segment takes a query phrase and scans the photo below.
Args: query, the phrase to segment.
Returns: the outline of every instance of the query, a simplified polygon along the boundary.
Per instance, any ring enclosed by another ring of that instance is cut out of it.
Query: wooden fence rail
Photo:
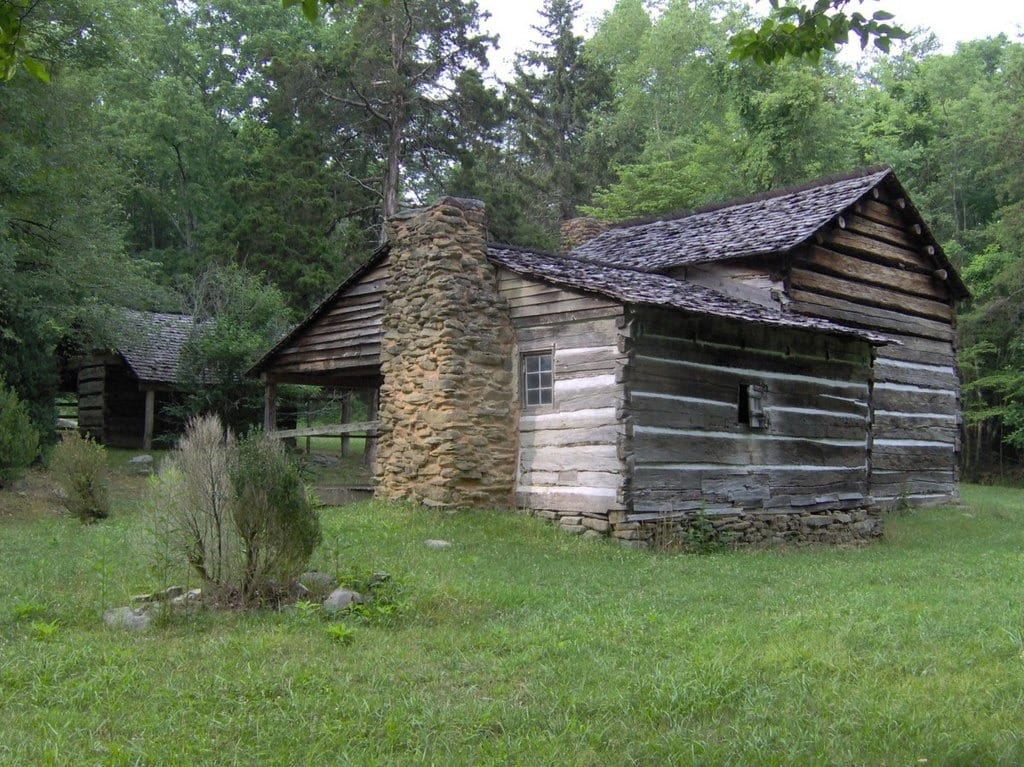
[[[269,431],[267,435],[279,439],[321,436],[363,435],[370,436],[376,436],[380,421],[367,421],[338,424],[327,424],[302,428]]]

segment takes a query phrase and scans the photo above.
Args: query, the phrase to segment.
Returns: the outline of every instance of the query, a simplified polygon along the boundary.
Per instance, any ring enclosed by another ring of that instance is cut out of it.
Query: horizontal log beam
[[[332,424],[285,430],[277,430],[268,432],[268,436],[279,439],[321,436],[364,435],[372,436],[376,434],[380,425],[380,421],[367,421],[365,422],[356,422],[345,424]]]

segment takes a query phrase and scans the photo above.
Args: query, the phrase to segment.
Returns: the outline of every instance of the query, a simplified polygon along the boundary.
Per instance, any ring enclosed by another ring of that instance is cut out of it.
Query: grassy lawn
[[[347,618],[354,641],[338,642],[325,618],[299,610],[249,615],[204,613],[172,619],[142,635],[105,629],[98,613],[162,582],[147,568],[144,523],[128,492],[109,521],[90,527],[40,510],[0,514],[0,723],[0,764],[410,764],[647,765],[688,764],[1013,765],[1024,761],[1024,492],[965,486],[963,507],[916,512],[888,519],[884,542],[865,548],[734,552],[704,557],[633,552],[603,541],[584,541],[522,516],[486,512],[450,514],[375,503],[324,511],[325,539],[314,565],[348,574],[391,573],[399,604],[395,612]],[[450,550],[427,549],[425,538],[450,539]]]

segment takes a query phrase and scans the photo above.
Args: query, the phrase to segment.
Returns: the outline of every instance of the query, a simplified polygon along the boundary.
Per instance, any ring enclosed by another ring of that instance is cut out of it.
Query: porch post
[[[155,411],[155,389],[146,389],[144,423],[143,450],[150,451],[152,448],[154,429]]]
[[[264,418],[263,428],[266,433],[275,431],[277,427],[277,387],[275,382],[267,378],[264,373],[263,379],[265,384],[265,395]]]
[[[342,424],[350,423],[352,419],[352,396],[353,392],[349,389],[342,392],[341,407],[341,420]],[[348,457],[350,453],[350,436],[346,434],[341,437],[341,457]]]
[[[364,465],[373,472],[376,457],[377,447],[377,436],[367,435],[365,439],[364,456]],[[375,388],[370,391],[368,407],[368,421],[374,421],[378,420],[379,414],[379,398],[380,388]]]

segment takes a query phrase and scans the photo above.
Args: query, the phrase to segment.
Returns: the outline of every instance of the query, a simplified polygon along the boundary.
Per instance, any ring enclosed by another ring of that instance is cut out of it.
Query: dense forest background
[[[964,460],[967,477],[1020,469],[1024,432],[1024,44],[999,37],[961,44],[953,54],[940,54],[935,40],[920,36],[855,68],[826,53],[817,63],[789,60],[768,67],[729,58],[729,37],[755,23],[747,5],[732,2],[620,0],[586,41],[572,32],[578,5],[572,0],[547,0],[533,49],[521,54],[508,83],[488,76],[487,57],[495,42],[480,32],[476,3],[456,0],[337,4],[315,25],[277,0],[217,0],[208,3],[71,0],[34,4],[24,20],[24,43],[49,76],[48,84],[22,66],[0,88],[0,375],[28,401],[39,424],[51,423],[58,359],[108,342],[122,307],[184,311],[221,319],[220,347],[252,351],[331,291],[379,242],[382,219],[399,206],[443,193],[484,199],[496,240],[555,248],[558,220],[582,214],[615,220],[691,207],[872,164],[891,164],[974,294],[960,312],[960,351],[966,415]]]

